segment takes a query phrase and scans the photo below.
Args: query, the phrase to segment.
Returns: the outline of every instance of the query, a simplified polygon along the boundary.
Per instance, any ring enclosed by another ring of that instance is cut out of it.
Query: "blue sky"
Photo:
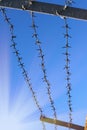
[[[32,130],[36,129],[41,130],[42,128],[40,120],[39,121],[40,116],[39,112],[32,99],[32,95],[25,82],[20,69],[12,48],[10,48],[11,40],[9,28],[7,24],[4,20],[2,13],[0,11],[0,129],[5,130],[10,123],[11,125],[8,130],[14,129],[12,130],[28,130],[28,129]],[[64,49],[62,48],[65,44],[65,40],[63,36],[65,29],[61,27],[64,25],[64,20],[59,17],[48,15],[40,14],[36,14],[37,17],[35,19],[36,23],[39,27],[37,31],[42,42],[43,51],[45,55],[45,61],[47,72],[48,77],[51,83],[52,96],[54,100],[57,113],[58,119],[68,121],[68,109],[67,102],[65,74],[64,65],[65,65]],[[87,23],[86,21],[77,20],[73,19],[68,19],[68,23],[71,28],[69,32],[71,36],[70,43],[72,47],[70,50],[71,56],[71,72],[72,96],[73,118],[73,123],[83,125],[85,124],[85,120],[87,113],[87,102],[86,104],[87,94],[87,63],[86,59],[87,53]],[[44,113],[47,117],[53,117],[53,115],[47,95],[46,86],[42,81],[42,77],[43,77],[40,66],[40,61],[38,57],[37,48],[35,44],[35,40],[32,38],[33,30],[30,26],[32,25],[31,17],[30,13],[26,11],[15,10],[7,9],[7,14],[11,19],[11,21],[14,25],[14,31],[17,37],[15,40],[17,43],[17,47],[20,52],[24,62],[27,70],[29,73],[33,87],[35,91],[40,104],[43,109]],[[86,0],[82,1],[83,0],[77,0],[73,6],[78,7],[86,8],[87,2]],[[64,0],[51,0],[51,3],[64,4]],[[54,129],[54,125],[46,124],[47,129],[51,130]],[[58,127],[61,130],[67,130],[66,128]],[[50,2],[50,0],[42,0],[45,2]]]

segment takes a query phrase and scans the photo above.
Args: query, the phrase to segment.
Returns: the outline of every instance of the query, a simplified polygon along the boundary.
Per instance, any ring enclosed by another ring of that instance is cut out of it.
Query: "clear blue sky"
[[[33,130],[35,129],[42,130],[41,122],[39,121],[40,115],[38,110],[32,99],[32,95],[25,82],[20,69],[12,48],[10,48],[11,40],[9,28],[2,15],[0,12],[0,129],[5,130],[8,126],[10,124],[9,130]],[[54,100],[58,118],[59,119],[64,121],[68,121],[68,109],[67,102],[66,87],[65,74],[64,65],[65,65],[64,49],[62,48],[65,44],[65,40],[63,36],[65,32],[64,28],[61,27],[64,25],[64,20],[59,17],[48,15],[40,14],[36,14],[37,17],[35,19],[36,23],[39,27],[38,32],[41,42],[42,40],[42,45],[43,51],[45,55],[45,62],[47,71],[48,79],[50,80],[51,84],[52,96]],[[73,119],[73,123],[83,125],[85,124],[85,120],[87,113],[87,105],[86,101],[87,97],[87,63],[86,59],[87,55],[87,22],[79,20],[72,19],[68,19],[69,26],[71,27],[70,34],[72,38],[70,39],[70,43],[72,47],[70,50],[71,56],[71,71],[72,97]],[[20,52],[24,62],[27,70],[29,73],[33,87],[36,92],[37,97],[41,106],[42,106],[44,113],[47,117],[53,117],[53,115],[47,95],[46,86],[42,81],[42,76],[43,78],[42,72],[40,66],[40,61],[38,57],[37,48],[35,44],[35,40],[32,38],[33,30],[30,26],[32,25],[31,16],[27,11],[23,11],[13,10],[7,9],[7,13],[8,17],[10,17],[13,24],[15,28],[14,30],[17,37],[15,40],[17,43],[17,47]],[[87,8],[87,1],[77,0],[73,6],[83,8]],[[51,0],[51,3],[64,4],[64,0]],[[54,130],[54,125],[46,124],[47,129]],[[61,130],[67,130],[66,128],[58,127]],[[46,2],[50,2],[50,0],[40,0]]]

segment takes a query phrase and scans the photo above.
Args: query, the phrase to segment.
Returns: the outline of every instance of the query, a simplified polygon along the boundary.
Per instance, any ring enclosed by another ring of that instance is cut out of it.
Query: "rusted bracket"
[[[56,120],[49,118],[41,116],[40,119],[41,121],[53,124],[59,125],[65,127],[69,127],[76,130],[84,130],[84,127],[79,125],[74,124],[70,124],[67,122],[62,121],[58,120]]]

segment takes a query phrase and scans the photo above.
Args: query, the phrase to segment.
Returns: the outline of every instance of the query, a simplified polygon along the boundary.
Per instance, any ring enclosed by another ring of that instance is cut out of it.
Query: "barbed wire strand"
[[[64,36],[66,39],[66,44],[64,48],[65,48],[65,54],[64,52],[65,58],[66,63],[64,68],[66,71],[66,85],[67,91],[68,101],[69,115],[69,120],[70,126],[68,127],[71,127],[72,119],[72,103],[71,96],[72,98],[71,93],[72,88],[71,85],[71,78],[70,65],[70,55],[69,50],[71,46],[69,44],[69,38],[71,38],[70,34],[69,36],[69,32],[68,29],[69,31],[69,26],[67,22],[67,18],[65,16],[64,21],[65,19],[65,24],[66,34],[65,32]]]
[[[10,29],[11,37],[11,43],[12,43],[10,47],[12,47],[14,51],[13,53],[15,54],[18,61],[18,66],[21,68],[23,77],[24,77],[24,79],[26,82],[28,86],[28,87],[30,90],[32,94],[32,96],[37,107],[39,111],[41,116],[43,115],[43,111],[39,104],[38,100],[37,99],[35,91],[33,89],[32,85],[31,80],[28,75],[28,73],[25,68],[25,66],[23,60],[23,59],[20,55],[20,53],[18,49],[17,48],[17,43],[15,41],[16,35],[14,35],[14,25],[11,23],[10,18],[8,18],[6,11],[6,9],[5,8],[1,8],[0,10],[3,14],[5,20],[8,24]],[[43,130],[47,130],[46,129],[44,122],[42,122]]]
[[[62,48],[65,48],[65,54],[64,52],[65,58],[66,63],[64,68],[66,71],[66,85],[67,91],[68,101],[69,115],[69,129],[71,129],[72,119],[72,101],[71,90],[72,92],[71,78],[70,63],[70,55],[69,50],[71,47],[69,43],[69,39],[72,37],[69,35],[69,30],[70,28],[68,22],[67,17],[64,17],[64,21],[65,25],[64,24],[65,30],[64,38],[66,38],[66,45]],[[63,9],[64,10],[66,10],[68,6],[73,5],[71,4],[75,2],[72,0],[65,0],[65,5]]]
[[[59,11],[59,13],[56,9],[56,14],[62,18],[64,19],[65,26],[64,24],[65,31],[64,38],[66,38],[66,43],[64,47],[62,47],[66,49],[65,52],[66,53],[62,53],[65,55],[65,59],[66,63],[64,68],[66,71],[66,85],[67,91],[68,101],[69,115],[69,129],[71,129],[72,119],[72,101],[71,97],[72,99],[71,92],[72,88],[71,83],[71,79],[70,64],[70,55],[69,50],[71,47],[69,43],[69,38],[71,38],[71,36],[69,34],[69,30],[70,28],[68,24],[67,17],[61,15],[63,11],[64,12],[67,8],[67,7],[73,5],[71,4],[75,2],[72,0],[65,0],[65,4],[62,10]]]
[[[40,58],[41,62],[41,67],[43,74],[43,79],[42,77],[43,81],[44,82],[45,82],[47,86],[46,89],[47,87],[47,92],[48,96],[51,106],[51,107],[53,111],[54,119],[57,120],[57,115],[56,110],[52,96],[51,91],[51,86],[49,81],[47,77],[47,72],[45,64],[45,60],[43,50],[41,45],[42,43],[39,38],[37,31],[38,26],[36,25],[35,21],[35,17],[36,17],[34,13],[35,12],[31,12],[32,22],[32,26],[30,27],[32,27],[34,31],[32,37],[35,38],[35,44],[37,45],[38,49],[37,50],[39,55],[37,56]],[[55,125],[55,130],[57,130],[57,125]]]

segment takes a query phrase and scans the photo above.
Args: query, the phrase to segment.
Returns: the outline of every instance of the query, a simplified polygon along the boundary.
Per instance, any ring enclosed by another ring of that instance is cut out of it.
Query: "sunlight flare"
[[[36,119],[33,119],[34,117],[32,116],[36,111],[37,113],[37,109],[34,103],[30,94],[29,93],[29,89],[24,85],[20,85],[21,89],[17,91],[11,91],[11,87],[12,85],[10,83],[10,66],[9,53],[8,48],[6,44],[4,45],[1,44],[1,48],[0,49],[4,51],[0,51],[0,57],[1,61],[0,68],[0,130],[26,130],[24,129],[28,130],[30,128],[31,130],[39,127],[38,126],[42,127],[41,126],[40,123],[41,122]],[[10,95],[11,92],[11,97]],[[32,117],[32,121],[31,118]]]

